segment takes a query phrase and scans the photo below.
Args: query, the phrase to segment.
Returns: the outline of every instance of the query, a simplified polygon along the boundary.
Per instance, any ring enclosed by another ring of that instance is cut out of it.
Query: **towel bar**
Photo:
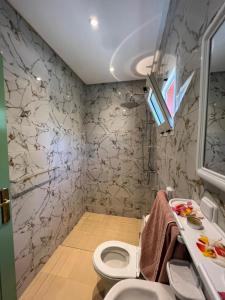
[[[38,184],[32,186],[22,191],[15,194],[12,194],[12,198],[15,199],[19,198],[20,197],[21,197],[27,193],[32,191],[33,190],[42,186],[48,183],[50,183],[54,180],[55,180],[60,176],[56,176],[52,178]]]
[[[32,178],[45,173],[53,171],[59,168],[60,167],[55,167],[50,169],[46,169],[42,171],[41,171],[31,174],[26,175],[20,178],[14,180],[10,180],[10,183],[14,183],[13,184],[21,182],[21,181],[24,182]]]

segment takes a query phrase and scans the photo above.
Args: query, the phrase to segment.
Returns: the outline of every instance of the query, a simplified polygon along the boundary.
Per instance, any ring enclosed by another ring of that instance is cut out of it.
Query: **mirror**
[[[200,97],[199,120],[198,151],[197,172],[199,176],[220,188],[225,190],[225,6],[224,4],[207,30],[203,38],[202,45],[201,85]]]
[[[225,21],[220,27],[217,31],[213,36],[210,43],[210,55],[209,59],[210,63],[209,68],[208,85],[207,104],[206,127],[205,145],[204,154],[204,167],[220,174],[225,175]]]

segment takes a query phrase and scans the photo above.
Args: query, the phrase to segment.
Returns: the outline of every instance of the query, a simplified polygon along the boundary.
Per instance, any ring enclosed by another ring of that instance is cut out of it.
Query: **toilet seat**
[[[139,266],[140,248],[123,242],[117,241],[108,241],[99,245],[96,249],[93,255],[93,262],[95,270],[100,274],[111,279],[118,280],[126,278],[136,278],[139,274]]]
[[[136,299],[140,298],[138,297],[139,295],[141,299],[156,299],[171,300],[175,300],[177,299],[174,294],[171,288],[167,285],[161,283],[143,280],[133,279],[127,279],[121,281],[112,287],[104,299],[105,300],[122,299]],[[141,288],[141,293],[140,291]]]

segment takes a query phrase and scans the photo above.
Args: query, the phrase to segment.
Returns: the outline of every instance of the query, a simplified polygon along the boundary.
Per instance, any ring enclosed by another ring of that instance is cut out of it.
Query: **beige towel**
[[[168,279],[166,271],[166,263],[172,258],[183,258],[185,251],[185,247],[177,242],[177,236],[179,232],[170,208],[168,202],[166,195],[164,191],[159,191],[157,195],[151,210],[150,216],[143,231],[142,236],[142,246],[140,263],[140,267],[142,275],[147,279],[153,281],[158,281],[164,283],[168,283]]]

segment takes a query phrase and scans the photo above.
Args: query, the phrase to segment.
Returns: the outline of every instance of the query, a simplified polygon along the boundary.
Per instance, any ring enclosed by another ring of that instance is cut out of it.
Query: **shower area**
[[[87,91],[85,105],[85,116],[84,120],[86,132],[86,154],[87,158],[86,167],[86,180],[85,184],[86,194],[85,208],[89,211],[94,212],[127,216],[140,218],[142,215],[147,213],[155,196],[157,189],[157,167],[155,163],[155,150],[156,128],[147,105],[146,96],[144,91],[145,81],[136,81],[88,86]]]

